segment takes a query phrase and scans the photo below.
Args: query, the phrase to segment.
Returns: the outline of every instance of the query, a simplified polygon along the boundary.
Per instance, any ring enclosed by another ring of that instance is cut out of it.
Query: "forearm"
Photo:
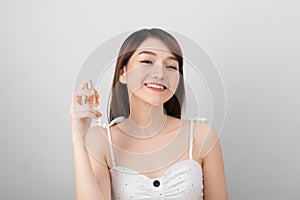
[[[76,199],[79,200],[104,200],[103,194],[102,194],[95,178],[91,164],[89,158],[88,153],[85,147],[78,138],[73,138],[74,161],[75,179]]]

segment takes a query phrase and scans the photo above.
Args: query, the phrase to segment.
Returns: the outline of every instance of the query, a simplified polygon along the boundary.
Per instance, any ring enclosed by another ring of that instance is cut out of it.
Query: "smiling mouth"
[[[161,84],[155,83],[145,83],[144,85],[149,88],[152,89],[164,90],[168,88],[167,87]]]

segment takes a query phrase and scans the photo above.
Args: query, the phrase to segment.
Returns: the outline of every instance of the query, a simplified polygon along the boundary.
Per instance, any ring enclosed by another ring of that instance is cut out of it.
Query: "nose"
[[[155,64],[157,65],[154,65],[152,69],[153,69],[152,72],[152,76],[159,79],[163,79],[164,77],[164,66],[160,64]]]

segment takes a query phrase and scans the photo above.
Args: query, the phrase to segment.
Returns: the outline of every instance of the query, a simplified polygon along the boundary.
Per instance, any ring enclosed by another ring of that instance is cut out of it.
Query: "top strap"
[[[193,120],[190,120],[190,129],[189,127],[190,132],[189,145],[189,159],[193,160],[191,159],[193,159],[192,156],[193,143],[193,139],[194,125]]]
[[[207,119],[203,117],[202,118],[198,117],[194,118],[193,117],[190,121],[190,132],[189,147],[189,159],[193,160],[191,159],[193,159],[192,155],[193,145],[194,127],[194,121],[207,121]]]
[[[113,120],[106,126],[108,134],[109,145],[111,158],[112,160],[112,166],[114,167],[116,166],[115,159],[113,151],[112,141],[110,129],[110,125],[111,127],[112,125],[121,121],[126,118],[122,116],[120,117],[118,117]]]
[[[114,168],[116,166],[115,162],[114,153],[113,155],[112,141],[111,137],[110,128],[111,127],[107,126],[108,137],[109,141],[110,155],[111,155],[112,165]]]

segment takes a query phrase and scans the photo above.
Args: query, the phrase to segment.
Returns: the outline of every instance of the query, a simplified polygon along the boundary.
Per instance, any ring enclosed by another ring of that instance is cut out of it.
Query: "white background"
[[[103,42],[122,32],[145,27],[156,27],[169,29],[182,33],[202,45],[213,59],[223,78],[227,95],[227,115],[221,138],[229,196],[231,200],[270,199],[299,199],[300,172],[299,123],[300,90],[299,69],[300,24],[299,1],[279,1],[263,0],[241,1],[124,1],[70,1],[13,0],[0,2],[0,56],[1,125],[0,154],[1,158],[0,173],[0,199],[75,199],[73,160],[73,154],[69,116],[69,105],[76,78],[82,64],[91,52]]]

